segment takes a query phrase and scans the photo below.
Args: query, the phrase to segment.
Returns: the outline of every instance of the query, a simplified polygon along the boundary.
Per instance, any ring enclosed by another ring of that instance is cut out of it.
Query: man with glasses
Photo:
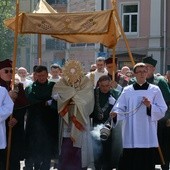
[[[11,119],[7,119],[6,127],[7,129],[7,134],[8,136],[8,131],[10,126],[12,129],[11,144],[10,161],[10,170],[19,170],[20,168],[20,160],[24,159],[23,158],[24,148],[24,118],[26,111],[27,100],[26,99],[22,83],[14,83],[14,87],[12,90],[12,73],[13,75],[12,66],[12,61],[8,59],[1,61],[0,62],[0,85],[6,88],[10,96],[14,103],[14,108],[13,112],[12,117]],[[4,161],[4,166],[5,168],[6,161]],[[4,157],[6,157],[5,155],[4,153]],[[6,169],[1,169],[4,170]]]
[[[146,79],[148,71],[147,66],[143,63],[137,63],[134,67],[133,72],[134,70],[134,75],[136,79],[136,82],[124,88],[121,94],[113,108],[110,114],[114,119],[115,124],[118,121],[123,121],[122,129],[123,145],[123,149],[122,156],[119,163],[119,170],[155,170],[155,155],[158,155],[159,147],[158,143],[157,130],[157,124],[159,119],[164,118],[167,107],[162,94],[158,86],[148,83]]]
[[[154,74],[156,68],[157,60],[156,60],[149,56],[150,57],[146,57],[143,59],[143,63],[145,63],[148,70],[146,80],[149,83],[157,85],[160,89],[163,95],[165,101],[167,105],[168,106],[170,102],[170,90],[167,83],[166,79],[162,76],[158,76]],[[167,145],[169,145],[169,141],[167,137],[169,132],[168,131],[166,124],[167,121],[170,113],[167,111],[165,115],[165,117],[160,120],[159,119],[158,126],[158,135],[159,143],[161,150],[162,150],[165,163],[162,167],[162,170],[169,170],[169,162],[167,157],[167,153],[170,152],[170,151],[167,150]],[[161,162],[159,161],[156,163],[160,163]],[[162,165],[162,161],[161,163]]]

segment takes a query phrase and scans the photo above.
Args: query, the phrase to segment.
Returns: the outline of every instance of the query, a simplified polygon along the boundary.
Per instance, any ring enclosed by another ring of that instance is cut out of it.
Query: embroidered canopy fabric
[[[117,23],[117,19],[115,15],[115,10],[106,10],[104,11],[89,12],[73,13],[20,13],[18,20],[18,33],[23,34],[44,34],[53,36],[53,37],[61,39],[71,43],[100,43],[109,48],[111,48],[115,46],[118,40],[121,35],[121,32],[118,24]],[[4,21],[5,25],[9,28],[15,31],[15,18],[11,18]]]

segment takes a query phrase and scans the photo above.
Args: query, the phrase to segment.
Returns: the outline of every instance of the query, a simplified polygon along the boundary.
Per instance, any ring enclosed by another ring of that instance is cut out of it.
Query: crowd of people
[[[51,166],[51,159],[56,161],[55,167],[59,170],[85,170],[89,168],[96,170],[112,170],[113,168],[117,170],[155,170],[155,165],[160,163],[162,170],[169,170],[170,154],[170,114],[169,110],[170,98],[170,70],[167,70],[166,75],[155,74],[157,61],[151,57],[144,58],[142,62],[138,63],[132,68],[125,66],[118,70],[117,65],[117,61],[110,57],[106,59],[102,57],[98,57],[87,74],[85,73],[79,61],[73,60],[68,60],[62,68],[57,64],[52,64],[49,69],[45,66],[41,65],[34,66],[32,74],[29,74],[26,68],[20,67],[15,69],[15,82],[12,82],[12,76],[14,72],[12,69],[12,61],[8,59],[0,61],[0,91],[1,95],[0,104],[0,170],[4,170],[8,167],[9,170],[20,170],[20,161],[25,160],[25,170],[49,170]],[[101,138],[101,130],[109,130],[109,133],[106,140]]]

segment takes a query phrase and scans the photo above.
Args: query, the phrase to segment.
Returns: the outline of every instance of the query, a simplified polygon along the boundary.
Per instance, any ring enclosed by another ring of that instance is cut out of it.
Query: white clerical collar
[[[144,83],[140,84],[137,82],[138,85],[141,86],[147,82],[145,81]]]

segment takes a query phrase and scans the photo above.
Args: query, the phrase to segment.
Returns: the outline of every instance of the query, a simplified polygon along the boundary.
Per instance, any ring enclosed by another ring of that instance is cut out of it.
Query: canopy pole
[[[116,51],[116,47],[113,47],[112,56],[112,69],[113,67],[112,74],[112,81],[116,81],[115,80],[116,66],[115,62],[116,56],[115,58]]]
[[[116,66],[115,68],[116,64],[115,66],[115,60],[116,56],[115,58],[116,54],[116,44],[113,48],[112,55],[112,79],[113,83],[115,80]],[[116,30],[116,27],[114,23],[114,28],[112,29]]]
[[[14,42],[13,56],[12,63],[13,74],[12,75],[12,90],[14,90],[15,78],[15,73],[16,61],[17,53],[18,37],[18,20],[19,16],[18,18],[19,14],[19,0],[16,0],[16,18],[15,27]],[[10,167],[9,166],[10,159],[11,145],[12,128],[13,127],[9,127],[8,136],[7,151],[6,169],[7,170],[9,170]],[[12,114],[10,117],[10,121],[12,118]]]
[[[40,34],[38,34],[38,64],[41,65],[42,63],[42,35]]]
[[[133,59],[131,51],[127,40],[126,36],[122,27],[122,25],[117,11],[117,7],[116,0],[111,0],[113,8],[115,11],[115,15],[117,19],[120,29],[122,35],[126,45],[126,47],[128,51],[129,56],[133,66],[135,65],[134,59]]]

